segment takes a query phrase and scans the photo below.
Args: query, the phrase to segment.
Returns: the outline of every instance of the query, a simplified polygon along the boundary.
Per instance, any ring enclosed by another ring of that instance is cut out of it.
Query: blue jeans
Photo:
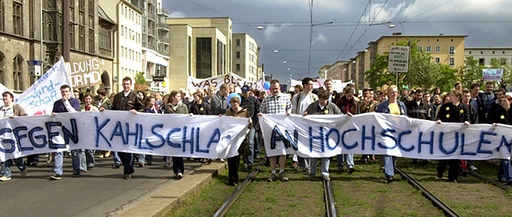
[[[248,153],[248,159],[247,159],[250,164],[253,164],[254,162],[254,157],[255,149],[254,151],[255,137],[256,131],[254,127],[253,127],[249,130],[248,137],[249,142]]]
[[[385,173],[386,176],[394,176],[394,165],[395,157],[388,155],[384,155],[383,157],[384,161],[384,165]]]
[[[85,149],[85,159],[87,166],[86,168],[91,168],[95,166],[95,159],[94,154],[95,150],[89,149]]]
[[[113,152],[115,151],[111,152],[113,160],[115,165],[119,165],[121,164],[121,160],[119,156],[118,152]]]
[[[20,158],[13,159],[15,160],[10,159],[6,161],[1,163],[1,167],[2,167],[1,171],[2,175],[7,177],[11,177],[12,175],[10,168],[13,162],[17,166],[20,171],[22,171],[26,169],[26,166],[24,162],[23,157],[20,157]]]
[[[330,158],[311,158],[309,159],[310,163],[310,174],[312,175],[316,175],[316,170],[317,172],[316,166],[317,168],[317,163],[318,159],[321,159],[321,163],[320,170],[322,175],[325,176],[329,176],[329,172]]]
[[[81,162],[83,161],[85,166],[85,156],[84,149],[78,149],[74,150],[71,150],[71,154],[72,166],[73,170],[80,170],[87,171],[87,167],[82,168]]]
[[[354,154],[339,154],[341,155],[337,155],[337,167],[339,168],[343,168],[343,161],[345,161],[347,166],[347,168],[353,168],[354,166]]]
[[[502,159],[501,158],[500,163],[497,176],[500,181],[502,177],[506,179],[506,181],[512,180],[512,169],[510,165],[510,160],[506,159]]]
[[[63,152],[57,152],[55,153],[54,162],[54,173],[60,175],[64,174],[63,173]]]

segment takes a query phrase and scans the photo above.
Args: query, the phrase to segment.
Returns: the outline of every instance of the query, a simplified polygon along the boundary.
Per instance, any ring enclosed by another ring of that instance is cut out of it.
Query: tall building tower
[[[245,33],[235,33],[231,36],[233,36],[234,45],[233,46],[233,54],[232,61],[233,59],[233,64],[232,68],[234,73],[244,78],[249,81],[256,81],[259,79],[258,72],[258,47],[256,41],[252,37]]]

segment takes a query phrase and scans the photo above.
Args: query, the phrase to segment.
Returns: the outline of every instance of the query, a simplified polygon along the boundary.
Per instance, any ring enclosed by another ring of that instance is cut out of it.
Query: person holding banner
[[[227,84],[221,84],[220,89],[216,94],[212,96],[211,102],[210,104],[211,114],[214,115],[224,114],[227,108],[228,108],[227,101],[227,97],[229,93],[229,85]]]
[[[71,87],[65,84],[60,87],[62,98],[56,101],[53,106],[52,113],[54,116],[56,113],[75,112],[80,111],[80,103],[78,99],[71,97]],[[59,151],[55,153],[54,166],[54,174],[49,178],[52,180],[59,180],[62,178],[63,170],[63,151]],[[80,159],[85,158],[84,153],[82,149],[77,149],[75,150],[71,150],[72,163],[73,171],[73,177],[77,177],[80,176]]]
[[[388,94],[388,100],[381,102],[377,108],[375,112],[384,113],[398,115],[403,115],[407,116],[407,110],[405,104],[401,101],[398,100],[398,88],[396,85],[392,85],[387,88]],[[383,156],[384,166],[384,171],[386,179],[388,183],[393,182],[394,170],[394,157],[388,155]]]
[[[23,108],[18,104],[14,104],[14,96],[10,91],[6,91],[2,94],[4,105],[0,107],[0,110],[3,114],[2,118],[7,118],[7,117],[11,118],[15,116],[27,116],[27,114]],[[0,177],[0,181],[7,181],[11,180],[12,174],[10,168],[13,162],[17,166],[21,173],[21,177],[26,177],[27,173],[27,167],[22,157],[14,159],[9,159],[1,163],[1,170],[2,176]]]
[[[470,114],[469,110],[465,104],[461,103],[462,92],[454,89],[450,93],[450,102],[445,104],[441,105],[439,112],[436,118],[436,123],[440,124],[443,122],[448,122],[463,123],[466,125],[470,125]],[[445,170],[446,170],[446,166],[449,166],[448,175],[448,182],[456,183],[459,175],[459,165],[461,161],[456,159],[452,159],[450,160],[439,160],[439,163],[437,167],[437,178],[441,179]]]
[[[99,109],[104,108],[102,109],[110,110],[112,106],[112,104],[109,97],[107,97],[107,93],[106,89],[102,88],[101,88],[97,90],[97,102],[95,103],[97,108]],[[111,153],[110,151],[105,151],[98,157],[102,158],[106,158],[110,157]]]
[[[314,82],[312,78],[307,77],[302,79],[303,90],[292,97],[292,114],[303,114],[307,107],[312,103],[318,99],[317,95],[313,93]],[[294,166],[297,161],[299,169],[304,172],[308,172],[310,170],[309,159],[300,157],[294,154],[293,156]]]
[[[247,108],[243,108],[240,106],[241,102],[241,101],[240,97],[236,96],[232,97],[229,101],[229,107],[226,111],[224,115],[229,116],[243,118],[247,118],[249,122],[249,129],[253,128],[252,127],[250,115]],[[241,148],[239,148],[238,152],[239,154],[233,157],[231,157],[227,159],[228,165],[228,174],[229,180],[228,185],[233,186],[237,186],[238,184],[239,178],[238,174],[240,163],[240,156]]]
[[[330,96],[328,90],[320,89],[317,94],[318,100],[314,102],[308,106],[303,114],[303,116],[309,115],[342,114],[341,110],[333,103],[329,101]],[[321,158],[321,164],[320,168],[323,180],[330,180],[329,168],[330,162],[330,156]],[[316,174],[317,169],[316,169],[318,158],[310,158],[310,180],[313,181],[315,180]]]
[[[122,80],[123,91],[117,93],[114,97],[112,109],[113,110],[129,111],[130,113],[135,114],[138,112],[143,112],[145,108],[144,104],[138,96],[138,94],[131,90],[132,83],[132,79],[129,77],[124,77]],[[134,157],[133,153],[118,152],[119,158],[120,158],[124,168],[123,171],[123,179],[130,179],[133,177],[134,169]]]
[[[290,98],[288,94],[281,93],[281,87],[279,82],[276,78],[270,82],[270,89],[271,95],[264,98],[261,104],[260,111],[258,115],[260,117],[264,114],[284,114],[289,115],[291,111],[292,107]],[[279,177],[281,181],[285,182],[289,181],[289,179],[284,172],[285,165],[286,161],[286,155],[278,156],[279,160],[279,164],[280,168]],[[273,182],[277,180],[276,169],[276,161],[277,161],[275,156],[270,156],[269,161],[271,170],[271,174],[267,181],[269,182]]]
[[[498,103],[491,105],[490,119],[492,120],[494,126],[497,126],[497,124],[505,124],[510,125],[512,122],[512,109],[510,109],[510,103],[509,99],[505,96],[500,96],[497,91],[496,95],[500,97]],[[497,174],[498,180],[502,181],[507,183],[507,185],[512,185],[512,171],[510,165],[510,159],[500,159],[499,169]]]
[[[355,115],[361,113],[358,104],[355,99],[355,92],[354,87],[348,86],[343,90],[343,95],[337,101],[335,105],[340,109],[341,113],[349,115]],[[346,164],[348,174],[355,172],[354,154],[338,154],[337,157],[337,172],[340,173],[344,170],[343,160]]]
[[[164,106],[163,111],[164,114],[189,114],[188,106],[181,102],[183,101],[182,100],[182,96],[180,92],[174,90],[169,94],[168,104]],[[176,179],[180,179],[183,178],[184,168],[184,162],[183,157],[174,157],[173,155],[172,160],[173,166],[172,164],[174,174]],[[171,156],[167,156],[166,159],[166,166],[169,166]]]
[[[85,153],[84,158],[81,159],[81,165],[80,167],[82,171],[86,171],[93,168],[95,165],[95,161],[94,154],[95,150],[91,149],[85,149]],[[84,104],[82,105],[81,106],[81,110],[82,112],[87,111],[98,111],[98,109],[96,106],[92,105],[93,100],[93,96],[91,94],[87,94],[83,96],[83,100]]]

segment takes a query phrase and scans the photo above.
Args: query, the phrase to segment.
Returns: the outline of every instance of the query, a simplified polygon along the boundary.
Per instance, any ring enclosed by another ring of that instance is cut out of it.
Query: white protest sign
[[[400,157],[423,159],[466,159],[470,160],[509,159],[511,151],[512,139],[512,125],[501,125],[495,126],[488,124],[482,124],[467,126],[461,123],[447,123],[437,124],[431,121],[407,118],[409,117],[377,113],[366,113],[352,116],[340,115],[312,115],[303,117],[299,115],[264,115],[259,119],[264,139],[265,149],[268,156],[274,156],[294,153],[303,157],[331,157],[342,153],[390,155]]]
[[[501,80],[503,76],[503,69],[482,69],[483,78],[484,80],[497,81],[501,81]]]
[[[64,84],[70,84],[68,76],[65,69],[64,60],[61,58],[55,65],[44,74],[30,87],[26,91],[19,95],[15,95],[15,103],[19,104],[22,106],[29,116],[34,115],[51,114],[53,103],[57,100],[61,98],[60,91],[60,86]]]
[[[389,57],[388,70],[392,72],[398,72],[402,73],[408,71],[409,53],[409,47],[403,46],[390,46]]]
[[[233,73],[224,74],[204,79],[200,79],[194,78],[189,76],[187,83],[187,90],[189,93],[193,93],[200,89],[207,89],[211,86],[216,87],[216,91],[220,90],[220,86],[223,84],[234,84],[235,86],[240,88],[246,85],[250,86],[253,89],[257,89],[262,90],[262,87],[259,81],[248,81],[241,77]]]
[[[0,161],[35,154],[53,152],[58,150],[89,149],[117,151],[157,155],[202,158],[227,158],[238,155],[238,149],[244,139],[247,132],[248,119],[225,116],[192,116],[180,114],[159,114],[141,113],[133,114],[127,111],[104,111],[102,112],[89,112],[59,113],[55,115],[27,116],[0,119]]]

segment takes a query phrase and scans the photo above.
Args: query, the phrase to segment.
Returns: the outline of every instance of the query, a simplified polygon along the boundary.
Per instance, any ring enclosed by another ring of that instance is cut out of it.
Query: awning
[[[154,64],[160,65],[166,67],[168,66],[168,61],[163,58],[164,57],[159,56],[156,54],[148,50],[146,52],[146,61],[149,62],[156,63]]]

